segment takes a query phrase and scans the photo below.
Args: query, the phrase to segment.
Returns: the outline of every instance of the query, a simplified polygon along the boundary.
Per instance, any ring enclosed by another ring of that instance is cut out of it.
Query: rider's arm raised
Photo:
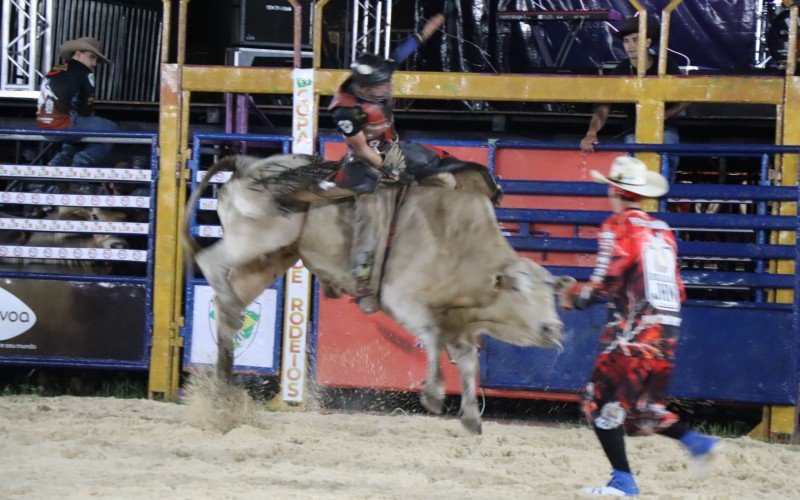
[[[407,59],[429,38],[441,27],[445,20],[444,14],[437,13],[428,20],[421,30],[408,37],[395,48],[389,57],[398,65]]]

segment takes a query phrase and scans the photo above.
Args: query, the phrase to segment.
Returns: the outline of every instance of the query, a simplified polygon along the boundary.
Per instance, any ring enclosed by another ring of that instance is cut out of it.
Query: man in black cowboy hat
[[[36,121],[39,128],[51,130],[87,130],[108,132],[118,130],[117,124],[109,120],[93,115],[95,89],[94,70],[98,64],[107,64],[111,62],[102,52],[101,42],[91,37],[84,37],[64,42],[58,50],[64,62],[54,67],[46,76],[42,83],[38,104]],[[50,165],[88,167],[96,166],[108,155],[112,146],[108,143],[89,143],[83,150],[79,150],[75,142],[63,142],[61,151],[49,162]]]
[[[636,76],[639,66],[638,54],[639,32],[639,20],[636,16],[625,20],[621,29],[613,35],[622,41],[624,49],[628,57],[607,74],[618,76]],[[580,143],[581,151],[590,152],[594,151],[593,145],[599,142],[597,135],[606,123],[611,109],[611,104],[599,104],[594,110],[587,133]],[[669,104],[665,110],[665,118],[663,144],[675,144],[679,142],[679,136],[676,128],[674,117],[687,108],[689,104],[684,102]],[[655,21],[648,20],[645,44],[647,48],[645,65],[646,69],[645,75],[657,75],[657,59],[649,50],[654,40],[659,40],[659,30]],[[636,106],[632,103],[615,104],[626,116],[624,143],[635,143]],[[668,58],[666,73],[673,75],[680,74],[680,70],[676,64]],[[674,175],[678,160],[673,154],[670,158],[670,181]]]
[[[405,168],[405,161],[394,125],[391,80],[393,72],[398,65],[409,57],[431,36],[440,28],[444,21],[443,14],[436,14],[429,19],[420,31],[409,37],[394,49],[389,60],[374,54],[364,54],[356,58],[352,66],[352,73],[339,87],[329,107],[337,127],[344,137],[347,149],[342,168],[331,182],[321,182],[317,194],[322,198],[333,198],[345,193],[356,195],[354,228],[350,267],[356,282],[358,306],[367,314],[378,310],[379,302],[371,281],[376,246],[372,215],[378,202],[377,197],[373,193],[381,177],[397,179]]]

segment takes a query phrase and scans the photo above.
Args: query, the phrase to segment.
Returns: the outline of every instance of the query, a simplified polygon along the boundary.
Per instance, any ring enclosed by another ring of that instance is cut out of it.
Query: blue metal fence
[[[193,347],[202,331],[210,332],[215,331],[211,306],[199,303],[196,296],[201,287],[208,287],[207,280],[195,275],[194,269],[187,269],[185,281],[185,313],[186,323],[181,332],[184,340],[183,363],[185,367],[208,364],[203,362],[204,355],[193,351]],[[290,153],[292,136],[274,135],[197,133],[192,136],[192,155],[188,165],[191,175],[190,192],[195,190],[205,174],[203,152],[203,145],[247,144],[249,147],[258,144],[272,146],[284,154]],[[269,367],[248,364],[242,361],[244,354],[246,346],[236,348],[234,368],[237,372],[257,373],[271,376],[280,371],[280,360],[284,295],[284,281],[282,276],[267,289],[273,291],[276,302],[274,312],[275,316],[272,358]],[[205,198],[201,198],[194,216],[189,222],[191,235],[209,241],[222,237],[222,229],[214,216],[201,223],[198,218],[216,210],[216,188],[213,193]],[[212,179],[212,186],[218,186],[229,178],[230,172]],[[254,317],[263,317],[267,311],[251,311],[254,305],[250,305],[247,313]],[[194,318],[206,320],[208,325],[198,325]],[[239,331],[239,340],[246,336],[249,332]],[[206,343],[216,341],[215,332],[212,339],[206,338]],[[258,333],[250,332],[252,337]]]
[[[147,223],[88,221],[84,224],[71,224],[53,217],[47,219],[1,216],[0,231],[22,231],[30,233],[84,234],[88,236],[99,234],[115,235],[134,243],[133,248],[105,248],[57,246],[38,247],[7,245],[0,246],[0,275],[3,279],[2,291],[18,298],[25,297],[24,305],[36,313],[31,330],[14,338],[14,343],[5,343],[0,350],[0,364],[136,369],[148,369],[152,316],[156,189],[158,174],[157,135],[149,133],[48,132],[23,129],[0,129],[0,140],[37,141],[70,138],[78,142],[91,142],[99,138],[102,142],[141,144],[149,146],[149,165],[141,169],[112,167],[108,165],[88,168],[18,165],[0,162],[0,179],[9,182],[25,179],[29,182],[97,184],[111,182],[128,185],[146,192],[139,195],[81,194],[0,191],[0,200],[4,207],[14,205],[66,207],[109,208],[129,214],[136,210],[147,211]],[[8,259],[27,263],[61,260],[69,261],[126,262],[138,267],[109,275],[99,275],[46,272],[46,266],[39,266],[44,272],[30,272],[25,269],[8,271]],[[28,351],[19,353],[22,345]]]
[[[773,259],[792,260],[798,270],[798,245],[768,244],[768,231],[794,231],[798,229],[798,217],[767,215],[766,201],[797,202],[798,187],[770,186],[766,173],[770,154],[800,153],[798,146],[732,145],[723,144],[707,145],[606,144],[597,146],[597,151],[660,152],[665,169],[669,155],[704,157],[748,157],[760,159],[760,184],[756,186],[692,184],[673,184],[667,197],[660,203],[658,216],[676,229],[678,236],[687,231],[751,230],[756,232],[756,241],[744,243],[679,241],[679,255],[683,258],[739,259],[756,263],[754,272],[683,271],[682,276],[689,287],[747,288],[756,290],[755,300],[743,302],[692,300],[686,302],[671,394],[680,397],[782,404],[796,404],[798,389],[798,275],[769,274],[765,270],[765,261]],[[597,305],[587,311],[563,314],[569,331],[563,354],[515,348],[489,339],[482,355],[482,384],[487,387],[573,391],[579,389],[588,378],[597,350],[597,335],[606,321],[602,305]],[[578,237],[579,226],[599,226],[609,212],[568,210],[498,209],[498,220],[522,224],[519,232],[508,239],[517,250],[596,253],[596,240]],[[556,196],[605,196],[607,186],[582,182],[502,180],[506,194]],[[757,203],[757,214],[705,214],[664,212],[670,200]],[[541,143],[514,141],[489,142],[488,148],[576,150],[575,143]],[[552,238],[531,230],[537,223],[575,226],[575,238]],[[764,303],[764,288],[794,290],[794,304]],[[554,273],[571,275],[586,280],[592,270],[582,267],[551,267]]]

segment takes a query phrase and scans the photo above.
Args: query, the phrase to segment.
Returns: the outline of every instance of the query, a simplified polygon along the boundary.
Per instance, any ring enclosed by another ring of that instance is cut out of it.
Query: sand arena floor
[[[15,396],[0,398],[2,498],[61,499],[99,497],[130,498],[251,498],[446,499],[589,498],[578,492],[582,486],[604,484],[609,468],[592,433],[585,427],[487,421],[482,436],[467,435],[456,419],[421,415],[327,414],[315,411],[274,412],[249,404],[234,403],[236,416],[223,415],[208,405],[100,398]],[[728,439],[710,476],[703,480],[689,480],[685,456],[676,443],[660,436],[628,440],[630,457],[644,498],[800,498],[800,446],[765,444],[748,438]]]

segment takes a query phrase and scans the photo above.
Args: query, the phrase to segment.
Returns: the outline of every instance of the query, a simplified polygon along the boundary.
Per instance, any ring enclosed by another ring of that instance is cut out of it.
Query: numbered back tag
[[[666,243],[662,237],[656,236],[648,243],[644,245],[643,254],[644,279],[646,298],[655,308],[666,311],[680,311],[680,294],[677,283],[676,270],[676,256],[672,246]]]

